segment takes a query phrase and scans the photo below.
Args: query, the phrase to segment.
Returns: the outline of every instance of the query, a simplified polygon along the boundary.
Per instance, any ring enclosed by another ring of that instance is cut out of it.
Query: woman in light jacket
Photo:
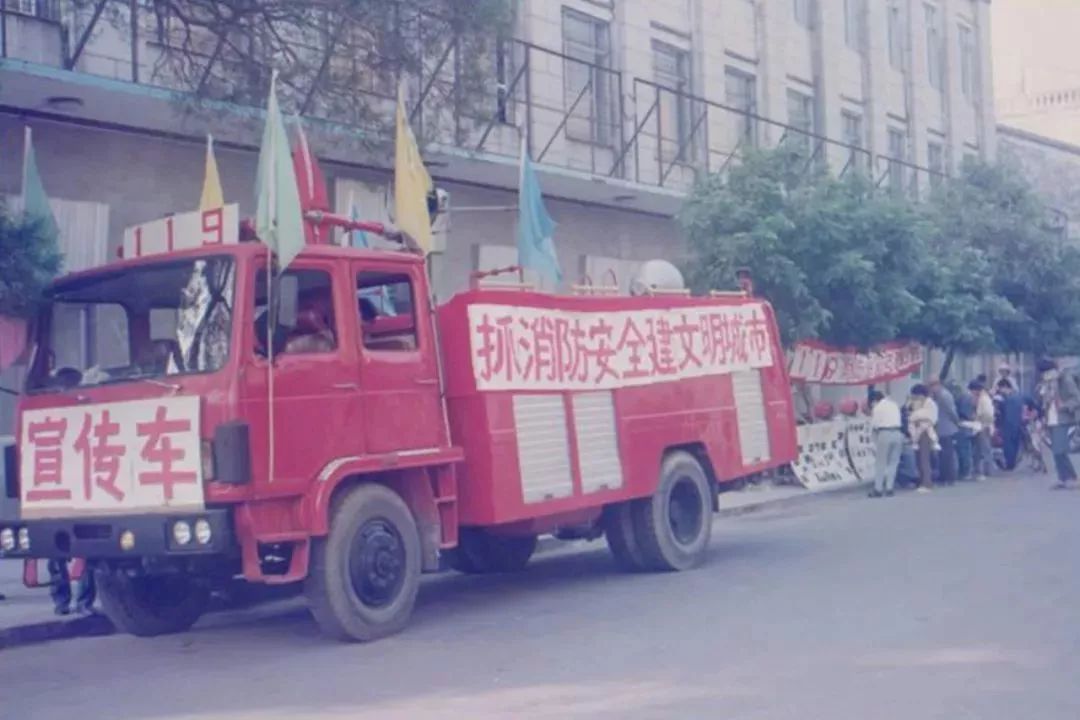
[[[1070,374],[1060,372],[1055,362],[1049,359],[1041,359],[1036,366],[1041,376],[1036,392],[1045,423],[1051,435],[1051,449],[1059,481],[1055,488],[1064,488],[1073,486],[1077,480],[1077,475],[1069,456],[1069,429],[1076,423],[1077,413],[1080,409],[1080,389]]]

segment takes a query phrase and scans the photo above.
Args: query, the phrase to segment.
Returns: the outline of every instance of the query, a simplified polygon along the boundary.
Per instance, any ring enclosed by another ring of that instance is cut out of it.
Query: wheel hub
[[[405,551],[401,537],[394,526],[382,519],[371,519],[359,528],[350,547],[349,573],[353,590],[360,602],[369,607],[381,607],[394,602],[404,583]]]
[[[668,518],[670,529],[675,540],[682,545],[687,545],[693,542],[699,535],[704,519],[704,508],[702,500],[693,481],[689,478],[683,477],[675,483],[670,494]]]

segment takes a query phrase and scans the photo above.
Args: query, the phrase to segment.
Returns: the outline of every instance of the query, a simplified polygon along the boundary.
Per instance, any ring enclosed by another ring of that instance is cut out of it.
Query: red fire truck
[[[434,307],[423,258],[413,253],[312,244],[268,283],[266,246],[226,236],[236,208],[144,226],[125,236],[125,259],[57,280],[34,330],[34,350],[22,399],[8,495],[19,500],[19,517],[0,519],[0,556],[7,558],[85,558],[94,570],[104,611],[121,630],[144,636],[185,630],[202,614],[214,589],[239,577],[254,584],[302,584],[314,616],[328,636],[366,641],[398,631],[408,622],[422,574],[448,566],[471,573],[516,571],[526,566],[540,536],[606,538],[616,562],[628,570],[684,570],[700,562],[706,549],[719,485],[791,461],[797,453],[792,398],[772,311],[766,302],[744,295],[551,295],[517,288],[475,287]],[[309,213],[309,221],[355,227],[346,220]]]

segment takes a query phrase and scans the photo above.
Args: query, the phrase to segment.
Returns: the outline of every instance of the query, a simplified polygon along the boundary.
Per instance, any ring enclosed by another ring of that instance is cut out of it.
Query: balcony
[[[418,13],[400,20],[394,32],[415,50],[411,71],[400,75],[407,89],[412,125],[439,175],[507,187],[516,185],[516,165],[523,139],[542,171],[567,183],[559,194],[667,214],[673,212],[686,190],[703,173],[724,172],[749,146],[772,146],[786,142],[803,149],[807,168],[826,162],[841,174],[858,171],[917,195],[920,176],[930,172],[899,159],[872,156],[868,151],[757,114],[516,39],[486,42],[457,35],[440,19]],[[270,73],[270,62],[226,49],[235,42],[209,31],[197,32],[130,0],[54,1],[3,0],[3,81],[10,104],[55,110],[56,98],[76,100],[64,112],[103,122],[126,124],[191,135],[212,130],[217,137],[253,145]],[[321,22],[289,30],[286,47],[289,57],[278,91],[283,108],[308,118],[318,151],[335,160],[387,166],[397,72],[383,69],[387,51],[366,27],[325,17]]]

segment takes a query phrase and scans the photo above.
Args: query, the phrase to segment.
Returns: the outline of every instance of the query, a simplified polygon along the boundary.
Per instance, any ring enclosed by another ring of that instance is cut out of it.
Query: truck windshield
[[[233,304],[234,267],[232,257],[221,256],[147,266],[114,273],[105,273],[60,285],[52,294],[37,327],[37,350],[27,384],[27,391],[62,389],[182,374],[211,372],[222,368],[228,356]]]

